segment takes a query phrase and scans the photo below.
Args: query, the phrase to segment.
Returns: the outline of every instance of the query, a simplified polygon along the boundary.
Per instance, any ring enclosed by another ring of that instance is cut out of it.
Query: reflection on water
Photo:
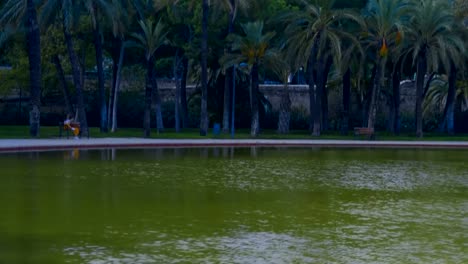
[[[77,256],[84,261],[88,263],[191,263],[195,262],[212,263],[292,263],[296,262],[303,263],[314,261],[313,252],[319,253],[319,250],[315,249],[309,247],[309,240],[292,236],[287,234],[280,234],[264,232],[247,232],[239,231],[231,236],[225,236],[192,238],[168,240],[164,234],[160,235],[155,235],[157,240],[153,242],[140,244],[135,247],[138,250],[129,252],[115,252],[107,248],[98,246],[84,246],[64,249],[66,253],[72,256]]]
[[[72,152],[43,152],[0,155],[0,166],[4,169],[0,180],[0,263],[308,263],[468,263],[468,175],[467,152],[458,150],[346,149],[243,148],[161,149],[125,149],[79,150],[78,158],[71,158]]]

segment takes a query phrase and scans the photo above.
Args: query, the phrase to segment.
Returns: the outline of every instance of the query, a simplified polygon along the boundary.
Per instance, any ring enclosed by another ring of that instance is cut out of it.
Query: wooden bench
[[[355,137],[360,136],[362,135],[367,136],[368,139],[375,139],[375,135],[374,130],[373,128],[363,127],[354,127],[354,135]]]

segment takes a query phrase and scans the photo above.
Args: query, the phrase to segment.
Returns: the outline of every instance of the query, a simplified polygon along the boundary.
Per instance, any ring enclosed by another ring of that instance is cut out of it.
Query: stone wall
[[[291,108],[300,110],[309,113],[309,90],[308,85],[288,85],[291,101]],[[409,113],[413,113],[414,111],[416,97],[415,82],[410,80],[401,81],[401,86],[400,90],[401,96],[401,112]],[[281,97],[284,87],[283,85],[267,84],[261,84],[259,89],[269,101],[272,105],[274,111],[279,109]],[[173,82],[165,80],[163,81],[159,80],[158,85],[161,95],[163,101],[169,101],[173,100],[175,91]],[[337,108],[339,104],[341,104],[341,90],[336,90],[334,91],[330,91],[329,96],[329,104],[330,108]],[[195,85],[187,85],[187,96],[190,96],[196,89]]]
[[[309,114],[309,96],[308,85],[288,85],[288,89],[290,94],[291,104],[291,109],[300,109],[305,111]],[[280,104],[282,93],[283,93],[284,85],[275,85],[270,84],[266,85],[260,85],[259,89],[269,101],[272,104],[273,110],[278,110]]]

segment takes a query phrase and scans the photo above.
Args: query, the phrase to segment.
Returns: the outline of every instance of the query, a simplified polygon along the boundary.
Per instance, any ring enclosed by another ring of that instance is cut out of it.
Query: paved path
[[[413,148],[459,148],[468,149],[468,141],[377,141],[355,140],[278,140],[256,139],[157,139],[128,138],[94,138],[77,140],[71,139],[4,139],[0,140],[0,152],[24,151],[47,150],[52,150],[76,148],[90,149],[95,148],[123,148],[162,147],[198,147],[221,146],[276,146],[319,147],[390,147]]]

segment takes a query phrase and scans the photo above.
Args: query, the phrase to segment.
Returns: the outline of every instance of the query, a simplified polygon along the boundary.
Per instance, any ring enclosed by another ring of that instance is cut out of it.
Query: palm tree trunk
[[[448,91],[446,103],[444,111],[444,116],[442,124],[442,131],[446,131],[449,135],[453,135],[455,131],[454,128],[455,105],[456,93],[456,80],[457,70],[455,65],[452,60],[449,76],[448,83]]]
[[[368,120],[370,109],[370,103],[372,96],[374,83],[375,81],[377,70],[379,64],[378,63],[374,63],[371,72],[371,76],[369,85],[368,90],[369,91],[362,96],[361,97],[360,104],[362,112],[362,127],[367,127],[368,125]],[[364,71],[364,75],[362,76],[367,76],[366,69],[365,67]]]
[[[31,137],[38,137],[40,128],[40,112],[41,102],[40,98],[41,92],[41,51],[40,34],[36,11],[33,0],[27,0],[27,44],[30,79],[30,108],[29,117],[30,133]]]
[[[108,133],[107,106],[105,92],[104,80],[103,59],[103,53],[101,36],[100,31],[99,21],[100,20],[96,19],[96,24],[93,30],[94,44],[95,48],[97,69],[98,83],[99,96],[100,106],[100,132]]]
[[[316,99],[316,89],[315,66],[315,61],[317,52],[318,44],[318,40],[316,40],[311,50],[307,63],[307,73],[309,77],[309,113],[310,111],[309,120],[309,131],[313,131],[315,124],[314,120],[315,120]]]
[[[289,87],[287,83],[288,82],[284,83],[281,99],[280,104],[280,108],[278,120],[278,128],[277,132],[280,134],[287,134],[289,133],[291,105],[291,101],[289,91]]]
[[[342,100],[343,106],[342,120],[341,127],[341,134],[343,135],[347,135],[349,130],[349,116],[350,112],[351,90],[351,72],[349,68],[348,68],[345,73],[342,77],[343,92],[343,96]]]
[[[108,109],[107,114],[108,112],[108,119],[107,117],[108,123],[108,127],[110,128],[112,127],[113,113],[114,96],[115,92],[115,88],[116,84],[118,59],[113,53],[112,56],[112,77],[111,88],[109,92],[109,98]]]
[[[254,63],[252,67],[251,74],[251,133],[251,137],[257,137],[259,133],[260,127],[259,119],[258,98],[258,85],[259,87],[258,78],[258,64]]]
[[[320,136],[321,133],[322,115],[323,89],[324,76],[323,75],[325,68],[324,62],[323,57],[317,59],[317,69],[316,86],[314,92],[314,96],[315,104],[314,102],[313,121],[313,128],[312,135],[315,136]]]
[[[149,136],[150,138],[151,128],[150,129],[151,122],[151,116],[152,94],[152,89],[153,91],[152,83],[152,79],[153,69],[154,65],[153,58],[150,58],[147,62],[146,88],[145,91],[145,99],[144,112],[143,121],[144,137],[148,138]]]
[[[393,109],[394,107],[393,124],[392,129],[395,134],[398,135],[400,134],[400,100],[401,102],[400,93],[400,74],[398,68],[398,63],[394,70],[392,76],[393,99]]]
[[[208,13],[209,11],[208,0],[202,0],[202,32],[201,55],[201,80],[202,84],[201,91],[201,102],[200,125],[200,136],[206,136],[207,134],[209,122],[208,117],[207,107],[207,103],[208,95],[207,97],[208,75],[207,71],[208,41]]]
[[[175,127],[176,133],[180,132],[180,101],[181,79],[181,70],[182,64],[181,60],[183,59],[179,56],[179,50],[177,50],[174,59],[173,71],[175,82],[174,111],[175,109]]]
[[[230,67],[229,69],[226,69],[225,80],[224,86],[223,107],[223,114],[222,129],[223,133],[229,133],[230,125],[229,123],[230,119],[231,94],[231,76],[232,71]]]
[[[187,101],[187,95],[186,88],[188,72],[188,58],[184,55],[182,60],[183,68],[181,84],[180,96],[182,116],[182,126],[183,128],[187,128],[189,124],[189,119]]]
[[[123,41],[117,38],[114,38],[112,42],[114,45],[111,46],[112,68],[112,79],[111,88],[109,93],[108,114],[108,127],[110,128],[112,127],[114,98],[116,83],[118,68],[119,59],[122,49]]]
[[[151,76],[152,92],[152,101],[154,101],[155,105],[156,126],[157,130],[158,133],[163,132],[164,128],[163,120],[162,115],[162,106],[156,76],[156,70],[154,66],[154,61],[153,64],[152,72]]]
[[[371,100],[370,98],[368,117],[367,127],[370,128],[374,129],[376,117],[377,108],[378,104],[378,99],[380,91],[380,87],[383,76],[385,72],[385,67],[386,59],[383,57],[379,57],[378,61],[377,62],[375,75],[371,93]]]
[[[416,101],[415,112],[416,132],[416,136],[420,138],[423,137],[423,131],[422,108],[422,104],[423,100],[425,75],[427,70],[427,60],[424,51],[420,51],[422,52],[418,56],[417,62],[417,66],[416,89]]]
[[[121,81],[121,75],[122,69],[125,50],[125,43],[122,41],[120,49],[118,65],[117,65],[115,81],[113,89],[112,88],[113,92],[112,113],[112,119],[111,132],[115,132],[117,129],[117,115],[118,97]]]
[[[320,75],[320,83],[322,94],[321,98],[322,102],[322,110],[321,108],[322,114],[322,125],[321,127],[323,131],[325,131],[329,129],[328,122],[328,93],[326,85],[327,85],[328,79],[328,75],[331,68],[332,63],[332,59],[331,56],[327,56],[326,63],[322,73]]]
[[[56,54],[52,56],[52,62],[54,65],[56,69],[58,76],[59,81],[63,92],[65,105],[68,114],[70,114],[74,113],[74,111],[70,98],[70,94],[67,83],[65,77],[63,69],[59,56]]]
[[[80,123],[82,136],[88,136],[88,128],[85,108],[84,104],[82,80],[82,74],[80,68],[80,64],[76,53],[73,47],[73,41],[71,36],[67,29],[64,20],[63,22],[63,30],[65,41],[70,59],[72,70],[72,76],[76,91],[76,97],[77,103],[76,110],[78,115],[78,119]]]
[[[229,119],[230,117],[231,101],[232,79],[233,78],[234,78],[232,74],[233,72],[232,68],[228,68],[230,69],[226,69],[224,89],[223,112],[223,133],[229,133],[230,125]],[[234,12],[236,1],[234,0],[230,0],[230,3],[232,7],[233,7],[229,13],[228,35],[232,33],[234,28]]]

